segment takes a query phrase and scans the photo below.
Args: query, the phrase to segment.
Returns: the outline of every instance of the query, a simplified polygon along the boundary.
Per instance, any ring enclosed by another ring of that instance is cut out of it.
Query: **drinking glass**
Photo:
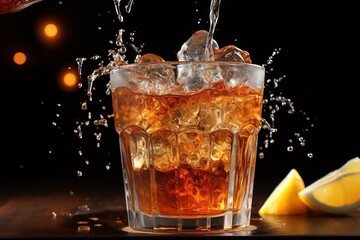
[[[258,135],[262,125],[262,109],[265,71],[264,67],[255,64],[225,61],[175,61],[173,62],[143,63],[126,64],[116,67],[110,71],[110,81],[115,127],[119,137],[121,159],[129,228],[137,231],[173,233],[202,233],[237,231],[249,229],[252,204],[252,197],[256,159]]]

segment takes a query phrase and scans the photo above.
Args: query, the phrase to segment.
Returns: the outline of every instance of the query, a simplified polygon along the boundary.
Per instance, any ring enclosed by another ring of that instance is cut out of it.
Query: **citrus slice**
[[[360,171],[360,159],[359,157],[355,157],[349,160],[342,166],[338,169],[341,173],[358,172]]]
[[[349,213],[358,209],[360,209],[360,157],[356,157],[349,160],[339,168],[327,174],[299,192],[299,197],[303,203],[304,203],[311,209],[317,212],[332,214],[342,214]]]
[[[305,188],[303,180],[299,174],[295,169],[292,169],[287,175],[276,187],[267,199],[259,210],[259,215],[282,215],[303,214],[307,212],[307,207],[299,198],[298,193]]]

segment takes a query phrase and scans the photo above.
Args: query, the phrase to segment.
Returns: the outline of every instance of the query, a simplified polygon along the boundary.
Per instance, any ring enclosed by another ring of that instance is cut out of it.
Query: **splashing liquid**
[[[90,128],[94,128],[93,132],[93,137],[95,141],[96,148],[100,148],[102,140],[104,135],[103,130],[109,127],[108,121],[113,118],[113,113],[107,113],[93,114],[92,111],[93,99],[94,81],[104,75],[106,75],[115,67],[119,65],[126,64],[126,56],[127,48],[125,44],[124,37],[125,29],[119,29],[115,41],[110,42],[115,44],[114,49],[108,49],[108,56],[110,60],[106,66],[101,56],[96,55],[89,58],[81,57],[75,59],[78,66],[78,71],[80,79],[81,80],[78,85],[79,89],[83,88],[83,66],[86,61],[100,61],[99,66],[91,74],[86,76],[87,87],[85,90],[88,98],[80,104],[82,111],[86,112],[86,119],[82,121],[77,121],[74,131],[80,142],[78,153],[79,157],[85,160],[84,166],[90,165],[90,162],[81,146],[84,140],[84,131]],[[137,55],[141,52],[143,45],[137,46],[134,43],[134,31],[130,35],[130,48],[135,51]],[[123,22],[123,16],[121,12],[121,0],[114,0],[115,7],[118,18],[120,22]],[[134,1],[130,0],[125,7],[126,12],[129,13],[131,9],[133,2]],[[105,96],[109,96],[111,93],[109,83],[106,86]],[[111,167],[111,162],[107,162],[104,168],[107,172]],[[78,170],[75,174],[79,177],[83,176],[83,171]],[[102,112],[106,112],[107,108],[105,104],[101,108]],[[102,103],[100,98],[99,102],[94,104]]]
[[[263,145],[259,144],[259,158],[265,158],[264,150],[269,148],[271,144],[275,144],[275,140],[273,134],[279,131],[276,125],[276,117],[279,112],[286,111],[287,115],[292,115],[296,113],[295,109],[295,105],[293,101],[289,98],[285,97],[281,92],[277,93],[276,91],[280,85],[280,83],[288,76],[284,75],[279,77],[267,78],[265,84],[265,89],[267,89],[267,97],[264,96],[263,105],[263,113],[268,115],[268,121],[263,117],[263,128],[268,130],[268,131],[262,144]],[[288,138],[288,145],[285,150],[290,153],[294,152],[295,148],[294,144],[298,144],[299,146],[304,147],[306,141],[299,131],[292,134],[296,141],[292,138]],[[266,70],[266,74],[269,75],[275,71],[272,66],[275,57],[281,52],[281,48],[275,49],[269,57],[266,63],[262,65]],[[298,112],[304,117],[307,123],[310,123],[310,127],[314,127],[314,124],[310,122],[311,118],[307,114],[306,112],[300,109]],[[307,132],[310,130],[306,127],[302,129],[301,128],[301,132]],[[308,153],[305,155],[309,158],[313,157],[313,153]]]
[[[259,158],[265,158],[264,150],[275,142],[273,134],[278,132],[275,122],[276,114],[286,108],[289,115],[293,114],[295,110],[293,101],[289,98],[284,97],[280,94],[273,93],[272,90],[276,89],[279,85],[287,76],[284,75],[279,77],[266,80],[265,89],[268,89],[269,97],[264,100],[263,104],[264,112],[269,113],[269,120],[262,118],[263,128],[268,131],[263,142],[259,144]],[[81,122],[77,122],[77,127],[74,131],[78,136],[79,140],[83,138],[83,128],[91,125],[92,115],[88,105],[92,100],[93,82],[100,77],[107,74],[115,67],[123,64],[127,64],[128,60],[126,59],[127,49],[124,39],[125,29],[119,29],[115,41],[116,48],[108,50],[108,55],[111,59],[109,63],[105,66],[102,65],[87,76],[87,84],[88,82],[87,94],[89,102],[85,100],[81,105],[81,109],[88,112],[87,116],[87,121]],[[206,40],[205,57],[209,60],[213,60],[214,56],[212,44],[215,30],[218,20],[221,0],[211,0],[209,19],[210,19],[209,33]],[[113,114],[101,115],[100,113],[100,118],[93,120],[92,125],[99,127],[108,127],[108,120],[113,118]],[[275,71],[272,67],[274,57],[280,53],[281,49],[275,49],[271,55],[262,66],[266,68],[267,74]],[[134,62],[137,62],[143,47],[143,44],[137,47],[134,43],[134,38],[135,32],[131,32],[129,37],[130,47],[135,51],[136,55]],[[119,21],[124,22],[124,16],[121,10],[121,0],[114,0],[115,9]],[[77,58],[78,70],[82,80],[82,66],[88,58]],[[305,144],[305,139],[297,131],[294,135],[295,140],[303,147]],[[100,147],[100,143],[102,136],[101,130],[97,129],[98,132],[93,134],[97,142],[97,147]],[[295,141],[289,138],[288,144],[286,150],[293,153]],[[133,5],[133,0],[129,0],[125,8],[126,13],[130,13]],[[107,85],[106,96],[111,94],[109,84]],[[98,60],[102,57],[94,56],[89,60]],[[109,170],[111,163],[106,164],[106,170]],[[306,154],[309,158],[313,157],[312,153]],[[89,161],[86,159],[86,165],[89,165]],[[79,83],[79,89],[83,85]],[[81,148],[78,152],[82,152]],[[306,116],[307,120],[310,117]]]
[[[205,53],[206,59],[210,60],[214,60],[214,55],[212,47],[213,38],[215,30],[216,25],[219,17],[220,5],[221,0],[213,0],[211,1],[210,12],[210,17],[209,15],[210,22],[209,33],[206,42],[206,46]]]
[[[122,22],[123,22],[123,18],[124,20],[121,10],[121,0],[114,0],[114,3],[116,11],[118,18],[119,21]],[[132,12],[131,11],[133,3],[133,0],[129,0],[127,5],[125,7],[126,12],[128,13]]]

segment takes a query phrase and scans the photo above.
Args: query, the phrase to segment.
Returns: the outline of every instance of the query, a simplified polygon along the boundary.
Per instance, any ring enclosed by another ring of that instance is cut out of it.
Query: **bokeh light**
[[[66,69],[61,71],[58,78],[58,84],[61,89],[67,92],[71,92],[75,91],[78,87],[79,78],[78,76],[78,72],[74,70],[71,68],[66,68]]]
[[[77,82],[77,78],[75,74],[73,73],[69,72],[65,74],[63,78],[64,85],[68,86],[66,87],[71,87],[75,86]]]
[[[51,44],[51,45],[58,42],[62,39],[62,29],[60,25],[56,20],[50,19],[41,19],[37,24],[36,31],[37,29],[37,35],[40,40],[44,43],[47,44]]]
[[[53,23],[49,23],[45,25],[44,30],[45,35],[50,38],[56,37],[58,33],[58,29],[57,25],[56,25]]]
[[[25,53],[21,52],[16,52],[13,56],[13,60],[15,64],[19,65],[23,65],[26,61],[27,59],[27,55],[26,57]]]

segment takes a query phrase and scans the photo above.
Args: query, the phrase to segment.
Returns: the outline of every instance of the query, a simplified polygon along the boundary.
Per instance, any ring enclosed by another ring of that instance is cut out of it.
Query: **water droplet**
[[[78,227],[78,232],[90,232],[91,229],[90,226],[84,225]]]
[[[131,12],[131,9],[133,4],[133,0],[129,0],[127,5],[125,7],[126,12],[129,13]]]
[[[106,164],[106,168],[105,166],[106,170],[110,170],[110,162],[107,166]]]
[[[85,221],[78,221],[77,224],[82,225],[89,224],[89,222]]]
[[[87,108],[87,102],[86,101],[81,104],[81,108],[82,110],[86,110]]]
[[[94,137],[95,136],[97,141],[100,141],[101,139],[102,133],[101,132],[99,133],[94,133]]]

